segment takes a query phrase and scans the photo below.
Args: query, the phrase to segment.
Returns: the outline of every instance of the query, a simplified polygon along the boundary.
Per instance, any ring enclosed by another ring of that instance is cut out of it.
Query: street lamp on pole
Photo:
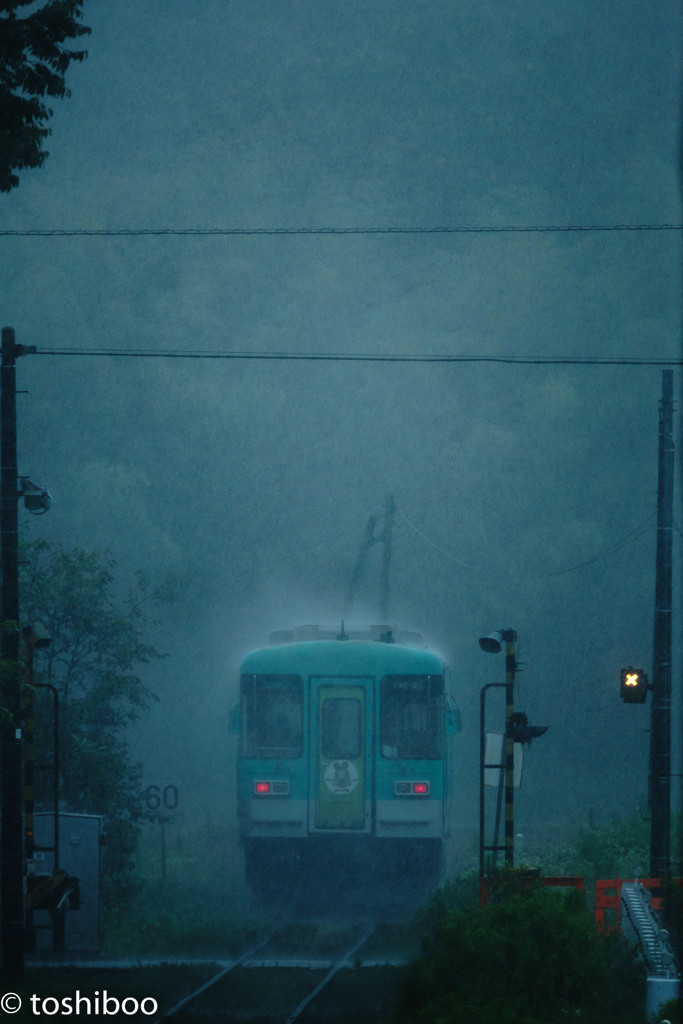
[[[505,831],[504,848],[506,865],[512,867],[514,862],[514,740],[512,727],[514,712],[514,685],[516,668],[515,645],[518,633],[511,629],[497,631],[479,639],[480,648],[487,653],[499,653],[505,643],[506,653],[506,684],[491,684],[505,687],[505,704],[504,765]],[[480,820],[480,868],[483,874],[483,821]],[[481,818],[483,819],[483,787],[481,801],[482,801]],[[482,714],[483,716],[484,691],[482,691]],[[483,754],[481,760],[483,765]]]

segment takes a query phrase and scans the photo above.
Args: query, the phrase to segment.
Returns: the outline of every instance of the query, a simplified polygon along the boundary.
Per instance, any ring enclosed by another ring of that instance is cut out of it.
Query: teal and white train
[[[241,665],[240,700],[232,715],[232,727],[240,733],[237,779],[238,810],[247,881],[255,891],[273,894],[322,880],[348,888],[356,878],[387,880],[399,873],[404,881],[423,887],[437,882],[442,870],[448,790],[450,777],[449,736],[459,729],[459,716],[446,692],[444,663],[433,652],[400,642],[404,638],[378,626],[364,633],[365,639],[350,629],[337,634],[314,627],[274,635],[275,645],[249,653]]]

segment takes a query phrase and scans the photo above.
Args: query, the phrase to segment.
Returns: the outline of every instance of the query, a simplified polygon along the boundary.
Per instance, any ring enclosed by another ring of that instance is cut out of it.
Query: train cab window
[[[443,676],[397,675],[382,678],[380,688],[380,738],[382,755],[389,758],[406,759],[437,759],[443,757],[443,727],[444,711]]]
[[[295,758],[301,755],[303,747],[303,680],[297,676],[271,675],[249,675],[242,678],[242,729],[243,753],[244,757],[267,758]]]
[[[353,698],[325,698],[322,705],[322,725],[321,750],[324,758],[334,759],[338,758],[351,760],[359,758],[361,751],[362,721],[360,700]]]

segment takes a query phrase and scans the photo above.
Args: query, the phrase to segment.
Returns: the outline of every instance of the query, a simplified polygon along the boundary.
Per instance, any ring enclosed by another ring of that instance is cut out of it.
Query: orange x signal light
[[[636,670],[631,667],[621,670],[620,677],[620,695],[623,701],[627,703],[644,703],[646,699],[648,687],[648,682],[647,677],[642,670]]]

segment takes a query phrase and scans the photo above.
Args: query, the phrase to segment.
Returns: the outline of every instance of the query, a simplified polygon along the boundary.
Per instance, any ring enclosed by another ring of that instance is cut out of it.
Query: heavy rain
[[[238,956],[278,918],[281,956],[302,948],[302,928],[324,959],[330,929],[352,944],[337,897],[327,909],[324,882],[340,875],[353,922],[362,915],[369,891],[341,869],[346,852],[318,846],[315,905],[287,905],[291,875],[271,864],[265,904],[246,883],[237,794],[238,734],[229,727],[243,660],[277,632],[315,625],[333,633],[381,627],[412,632],[447,667],[445,688],[462,725],[447,744],[445,878],[478,870],[481,690],[505,682],[505,655],[490,657],[477,642],[497,629],[516,633],[515,705],[546,732],[525,749],[523,783],[514,796],[516,861],[575,875],[568,849],[580,830],[647,816],[650,711],[619,700],[620,669],[652,666],[658,479],[658,429],[663,372],[674,369],[674,401],[680,406],[681,224],[679,171],[680,9],[675,2],[492,3],[229,0],[85,0],[87,58],[67,70],[68,99],[53,101],[45,166],[19,171],[20,185],[2,197],[2,322],[35,351],[17,358],[17,471],[51,493],[52,508],[38,518],[19,508],[20,543],[93,554],[110,568],[112,605],[123,607],[141,579],[141,640],[158,651],[125,667],[153,697],[134,707],[121,692],[111,702],[119,753],[139,769],[139,835],[109,879],[96,956]],[[100,816],[114,843],[131,808],[98,805],[85,782],[64,777],[62,811]],[[673,808],[680,810],[680,630],[674,626]],[[381,889],[378,915],[402,922],[409,882],[398,872]],[[213,900],[233,932],[196,939],[193,927]],[[505,711],[501,689],[488,696],[488,730],[502,734]],[[675,480],[674,608],[679,608],[680,512]],[[24,574],[19,609],[41,607]],[[369,520],[377,518],[360,573],[353,577]],[[487,793],[487,830],[493,828],[494,794]],[[164,928],[181,936],[165,949]]]

